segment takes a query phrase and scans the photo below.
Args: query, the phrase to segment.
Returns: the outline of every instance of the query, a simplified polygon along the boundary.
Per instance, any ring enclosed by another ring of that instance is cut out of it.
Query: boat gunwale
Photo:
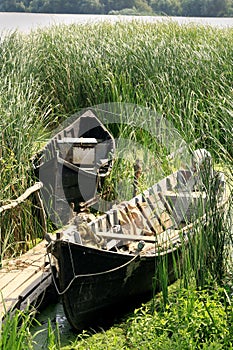
[[[160,256],[173,252],[178,249],[180,245],[189,240],[188,234],[192,234],[192,229],[201,222],[207,222],[207,215],[206,213],[190,223],[179,229],[172,229],[171,230],[177,231],[177,235],[171,239],[164,241],[163,244],[157,245],[157,248],[162,247],[161,251],[158,249],[153,253],[149,254],[139,254],[141,258],[146,258]],[[95,250],[104,253],[108,253],[125,256],[135,256],[137,253],[131,253],[127,252],[125,253],[118,251],[109,250],[95,246],[95,247],[77,243],[75,242],[69,242],[62,238],[55,241],[61,241],[72,245],[76,245],[87,248],[94,251]],[[216,210],[223,210],[229,199],[229,191],[225,189],[223,197],[221,201],[217,203]],[[114,210],[118,209],[117,204],[116,207],[109,210],[104,213],[87,224],[90,228],[92,224],[100,222],[103,218],[106,219],[108,214]],[[149,193],[150,188],[153,188],[156,184],[155,185],[146,190],[142,193],[125,202],[126,203],[136,203],[136,199],[140,196],[144,196],[145,192]],[[151,237],[151,243],[154,241],[156,247],[156,235],[146,236],[144,237]],[[164,178],[165,179],[178,173],[179,170]],[[166,250],[162,248],[167,242],[169,246]],[[93,232],[97,237],[101,235],[101,231],[97,232],[99,233]],[[125,236],[121,233],[119,236],[119,241]],[[171,229],[166,229],[162,233],[166,232]],[[135,234],[135,241],[138,241],[138,239]],[[201,193],[206,194],[203,190]],[[162,190],[161,193],[165,193]],[[132,237],[134,236],[132,233]],[[154,240],[152,238],[154,236]]]

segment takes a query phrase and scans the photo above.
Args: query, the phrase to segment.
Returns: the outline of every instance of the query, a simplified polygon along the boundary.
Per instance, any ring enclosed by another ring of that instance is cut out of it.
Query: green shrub
[[[127,321],[129,327],[127,333],[128,344],[130,349],[136,349],[140,343],[140,349],[221,349],[230,349],[233,347],[232,328],[232,320],[233,310],[232,305],[227,305],[224,301],[223,295],[223,290],[217,290],[210,293],[208,291],[182,290],[178,294],[174,294],[166,308],[159,311],[149,312],[148,306],[136,311],[134,317]]]

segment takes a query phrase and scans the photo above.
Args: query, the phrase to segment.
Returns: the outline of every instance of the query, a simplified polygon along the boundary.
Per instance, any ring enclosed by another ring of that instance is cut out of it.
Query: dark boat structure
[[[165,264],[167,273],[168,283],[172,283],[177,278],[174,261],[182,265],[182,254],[184,246],[188,246],[190,241],[197,231],[195,227],[205,225],[207,218],[206,212],[211,209],[208,193],[204,190],[202,178],[191,170],[179,170],[155,184],[147,190],[128,201],[115,205],[105,213],[95,218],[83,213],[77,215],[73,219],[72,223],[57,234],[57,239],[52,241],[48,245],[48,250],[56,259],[58,267],[59,289],[62,296],[64,309],[68,320],[74,329],[81,330],[93,326],[106,324],[111,315],[117,314],[121,310],[126,310],[128,306],[142,301],[151,296],[153,291],[161,289],[161,282],[159,278],[159,270],[161,270],[161,264]],[[224,176],[220,173],[212,173],[210,180],[215,188],[215,208],[220,211],[227,202],[227,192]]]
[[[115,145],[115,141],[111,134],[90,109],[88,110],[79,117],[73,118],[75,120],[58,133],[49,141],[41,152],[39,159],[34,160],[34,166],[36,174],[39,179],[43,184],[43,188],[41,192],[44,205],[49,216],[53,223],[59,227],[67,223],[70,219],[73,212],[79,211],[81,203],[87,202],[95,198],[97,191],[101,186],[105,177],[109,174],[114,161]]]

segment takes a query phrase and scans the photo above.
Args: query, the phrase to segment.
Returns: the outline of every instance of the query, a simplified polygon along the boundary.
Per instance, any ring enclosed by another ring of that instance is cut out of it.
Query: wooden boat
[[[142,301],[152,296],[152,291],[160,290],[162,283],[159,276],[162,264],[166,267],[168,283],[173,282],[177,277],[174,266],[174,261],[181,263],[183,249],[195,233],[196,225],[204,225],[207,219],[206,212],[210,203],[208,196],[201,186],[197,186],[200,179],[196,180],[191,170],[179,170],[160,181],[141,194],[137,195],[129,201],[118,204],[102,215],[89,221],[87,214],[80,214],[76,216],[71,224],[57,235],[57,239],[49,243],[48,250],[57,259],[60,294],[62,295],[64,309],[68,320],[74,329],[79,330],[93,326],[106,324],[111,315],[115,315],[121,310],[126,310],[128,306]],[[227,194],[224,177],[217,172],[214,176],[216,199],[215,203],[218,211],[227,202]]]
[[[34,163],[35,171],[37,176],[43,184],[42,194],[42,198],[49,216],[53,223],[59,226],[67,223],[70,218],[71,210],[78,211],[81,203],[96,197],[97,187],[102,185],[104,179],[109,173],[114,162],[115,143],[111,134],[92,112],[88,110],[78,118],[74,118],[74,121],[54,136],[43,149],[39,158]]]

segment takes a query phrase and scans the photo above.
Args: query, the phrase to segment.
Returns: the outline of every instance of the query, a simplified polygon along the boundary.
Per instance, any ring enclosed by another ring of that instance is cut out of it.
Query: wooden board
[[[49,264],[48,263],[48,258],[46,258],[46,242],[44,241],[29,251],[18,258],[6,261],[3,262],[3,267],[0,271],[0,317],[3,318],[7,313],[15,308],[24,309],[27,305],[35,302],[39,295],[43,293],[48,286],[52,283],[52,278]]]
[[[119,241],[141,241],[153,243],[155,244],[155,246],[165,245],[169,246],[171,242],[180,241],[180,237],[183,230],[169,229],[159,235],[155,237],[156,236],[149,236],[125,234],[121,234],[109,232],[102,232],[96,233],[96,235],[107,239],[113,239]]]
[[[142,240],[148,242],[155,242],[155,237],[153,236],[134,235],[130,234],[121,234],[109,232],[97,232],[96,235],[104,238],[111,239],[119,240],[124,241],[138,241]]]
[[[7,296],[2,295],[4,301],[0,303],[0,314],[2,318],[8,311],[12,311],[16,308],[23,309],[22,304],[26,306],[34,303],[39,296],[45,291],[44,287],[48,287],[51,283],[51,271],[40,271],[36,274],[31,276],[22,284],[11,291],[7,290]]]

